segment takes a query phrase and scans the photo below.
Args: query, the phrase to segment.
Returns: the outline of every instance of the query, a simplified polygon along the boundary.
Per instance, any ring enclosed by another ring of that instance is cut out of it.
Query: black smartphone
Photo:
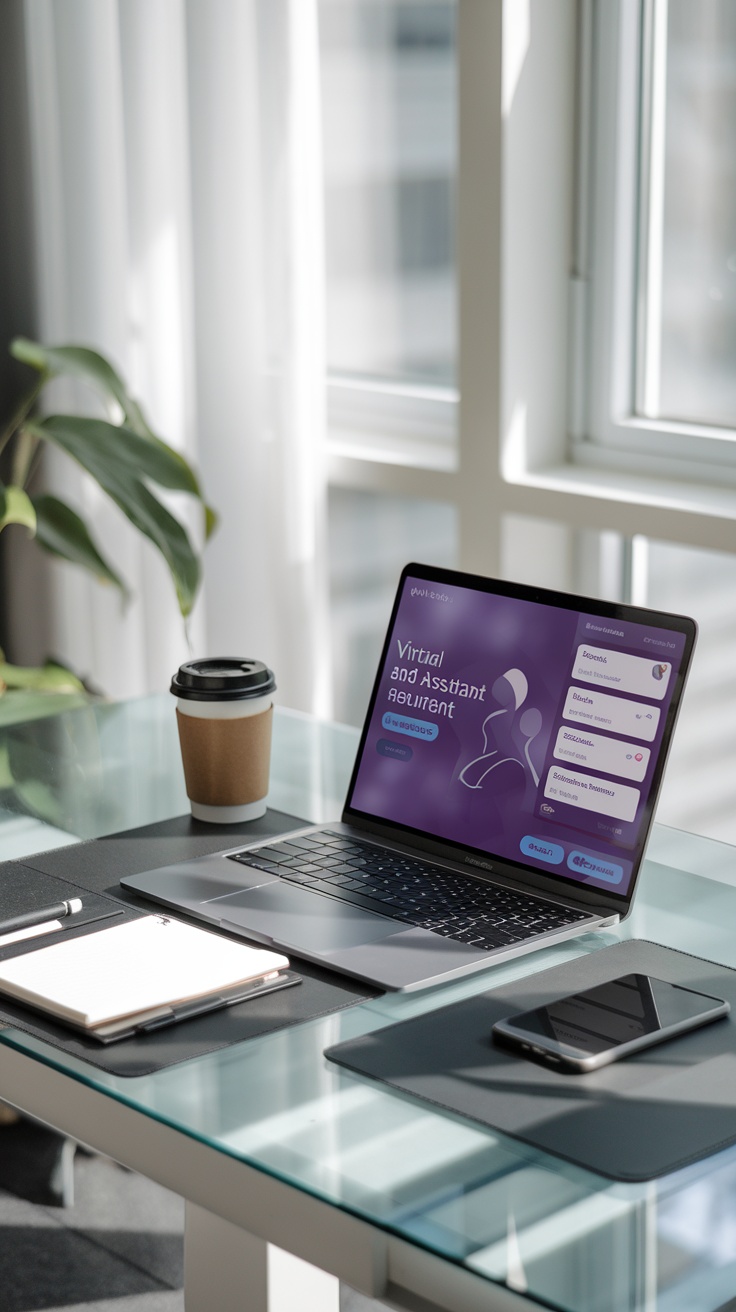
[[[491,1031],[494,1040],[519,1051],[522,1055],[572,1073],[589,1072],[672,1037],[727,1015],[730,1009],[727,1001],[644,974],[632,973],[612,980],[583,992],[567,996],[546,1006],[512,1016],[496,1023]]]

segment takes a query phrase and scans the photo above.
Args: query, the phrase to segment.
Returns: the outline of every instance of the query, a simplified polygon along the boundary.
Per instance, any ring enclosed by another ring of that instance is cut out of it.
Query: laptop
[[[125,888],[197,919],[388,990],[415,990],[457,978],[585,933],[614,926],[629,914],[696,637],[696,623],[686,617],[544,590],[411,563],[401,576],[340,822],[304,827],[121,880]]]

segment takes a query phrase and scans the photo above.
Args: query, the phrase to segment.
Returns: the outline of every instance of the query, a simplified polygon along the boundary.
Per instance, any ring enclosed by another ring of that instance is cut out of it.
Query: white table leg
[[[269,1295],[268,1306],[270,1312],[321,1312],[339,1312],[339,1283],[338,1279],[301,1259],[269,1244],[268,1261]]]
[[[339,1312],[339,1283],[337,1279],[300,1259],[253,1236],[242,1229],[194,1204],[186,1202],[184,1260],[186,1312],[292,1312],[297,1307],[303,1312]]]
[[[184,1269],[186,1312],[268,1312],[268,1244],[236,1226],[187,1201],[185,1215]]]

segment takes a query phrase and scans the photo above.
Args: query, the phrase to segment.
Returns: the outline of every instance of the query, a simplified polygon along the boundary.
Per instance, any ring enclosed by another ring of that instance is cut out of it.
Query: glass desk
[[[275,1244],[397,1308],[467,1310],[545,1306],[577,1312],[711,1312],[735,1305],[736,1281],[736,1148],[646,1186],[615,1184],[515,1141],[349,1076],[321,1056],[327,1046],[597,949],[622,937],[642,936],[736,967],[736,850],[659,826],[652,837],[634,914],[619,930],[592,935],[448,986],[410,997],[384,996],[329,1017],[293,1027],[141,1078],[111,1077],[14,1029],[0,1032],[0,1097],[175,1190],[187,1200],[185,1258],[187,1312],[266,1308],[266,1243]],[[182,814],[187,810],[171,698],[161,696],[73,711],[0,731],[0,858],[5,860]],[[317,821],[339,817],[358,733],[279,709],[276,717],[270,801],[274,807]]]

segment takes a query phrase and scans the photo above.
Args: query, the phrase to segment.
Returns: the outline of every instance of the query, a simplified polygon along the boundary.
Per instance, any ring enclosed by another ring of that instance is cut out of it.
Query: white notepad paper
[[[246,982],[267,978],[289,966],[288,958],[277,952],[250,946],[164,916],[152,915],[135,919],[29,952],[0,964],[0,992],[90,1031],[128,1017],[139,1018],[229,990]]]

